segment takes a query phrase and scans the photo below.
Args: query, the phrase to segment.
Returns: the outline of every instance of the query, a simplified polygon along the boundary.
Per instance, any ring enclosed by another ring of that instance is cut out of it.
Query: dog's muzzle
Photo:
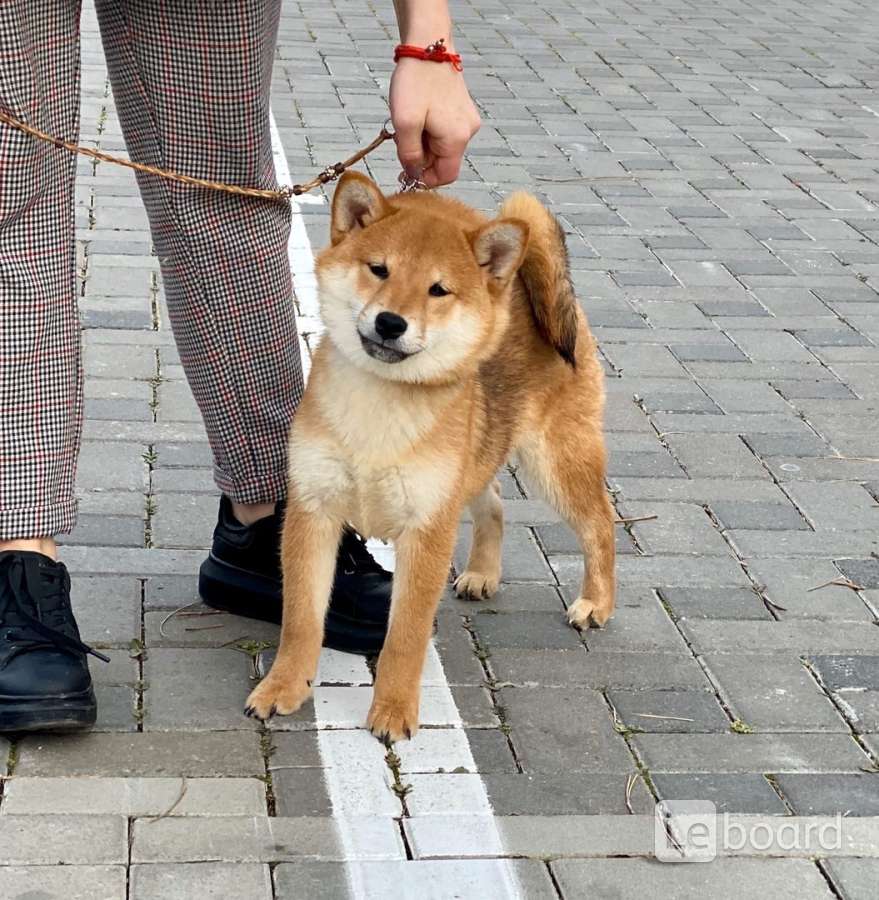
[[[408,352],[403,350],[398,346],[394,346],[398,342],[394,340],[388,341],[368,337],[358,330],[359,337],[364,350],[370,357],[388,363],[398,363],[417,353],[419,351]]]

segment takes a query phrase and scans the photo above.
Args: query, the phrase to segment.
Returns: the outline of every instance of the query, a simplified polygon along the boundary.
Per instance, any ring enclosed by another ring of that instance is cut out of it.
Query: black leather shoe
[[[200,568],[199,593],[206,605],[239,615],[280,623],[282,607],[280,548],[282,510],[247,527],[236,521],[229,498],[222,496],[211,552]],[[364,540],[352,531],[346,530],[341,541],[332,595],[325,625],[324,646],[352,653],[369,655],[380,652],[386,634],[390,606],[392,575],[381,567],[368,551]]]
[[[69,731],[90,727],[95,721],[97,708],[86,657],[89,653],[109,663],[108,658],[82,643],[69,600],[70,578],[64,565],[36,552],[7,551],[0,553],[0,732]]]

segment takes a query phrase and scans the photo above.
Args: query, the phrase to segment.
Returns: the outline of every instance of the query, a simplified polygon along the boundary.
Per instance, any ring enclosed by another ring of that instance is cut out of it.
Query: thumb
[[[404,170],[412,177],[420,177],[425,165],[424,147],[422,140],[424,125],[423,117],[407,115],[402,115],[393,121],[398,158]]]

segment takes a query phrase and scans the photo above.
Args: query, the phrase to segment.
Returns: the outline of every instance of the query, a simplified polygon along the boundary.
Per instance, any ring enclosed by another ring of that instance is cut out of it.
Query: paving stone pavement
[[[511,469],[502,478],[508,521],[505,582],[496,598],[477,605],[445,597],[426,674],[422,732],[390,754],[362,730],[372,678],[364,660],[325,652],[314,704],[266,729],[241,716],[241,704],[278,637],[273,627],[185,606],[196,603],[195,571],[210,537],[217,501],[205,437],[176,355],[145,218],[130,172],[85,160],[78,167],[77,222],[88,406],[80,474],[81,520],[64,546],[84,635],[113,658],[94,668],[101,708],[91,735],[0,741],[0,896],[85,898],[504,897],[725,897],[873,898],[879,874],[879,505],[879,10],[867,0],[699,3],[688,0],[455,2],[456,41],[484,121],[453,194],[489,210],[512,188],[531,188],[562,218],[570,248],[572,276],[597,338],[607,377],[610,487],[619,513],[618,614],[604,630],[577,634],[563,620],[581,565],[570,533]],[[298,180],[369,140],[383,120],[393,34],[392,4],[305,1],[284,6],[272,97],[279,171]],[[655,801],[707,800],[743,827],[761,827],[768,843],[736,850],[721,842],[711,865],[673,866],[655,860],[653,810]],[[124,150],[91,7],[83,17],[83,141],[113,152]],[[303,202],[295,218],[290,250],[304,344],[318,332],[310,251],[328,240],[328,206],[319,198]],[[837,842],[785,844],[783,825],[801,832],[809,825],[838,827]],[[398,167],[386,146],[367,165],[382,185],[393,186]]]

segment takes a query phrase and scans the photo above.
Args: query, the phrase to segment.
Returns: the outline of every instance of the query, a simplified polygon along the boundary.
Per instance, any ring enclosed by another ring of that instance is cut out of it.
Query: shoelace
[[[24,650],[44,646],[53,646],[62,651],[73,651],[91,655],[105,662],[110,662],[110,658],[81,641],[47,625],[28,611],[25,598],[33,598],[37,613],[41,612],[39,601],[43,591],[42,576],[38,560],[28,556],[10,555],[0,559],[0,621],[6,612],[11,610],[17,618],[15,628],[30,629],[42,638],[43,642],[30,636],[20,636],[10,639]]]
[[[389,575],[368,550],[366,540],[353,530],[346,529],[341,542],[339,554],[339,562],[344,567],[346,574],[367,573]]]

